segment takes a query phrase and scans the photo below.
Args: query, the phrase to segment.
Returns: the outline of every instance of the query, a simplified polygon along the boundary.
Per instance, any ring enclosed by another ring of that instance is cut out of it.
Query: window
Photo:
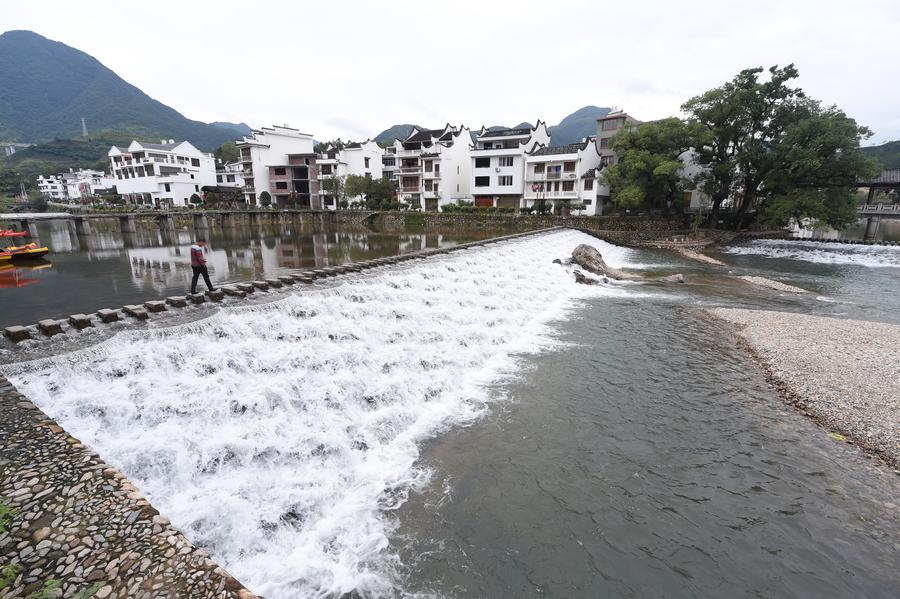
[[[364,160],[364,168],[369,168],[370,166],[370,159],[369,157],[365,157]]]
[[[562,190],[568,192],[574,191],[574,181],[563,181],[562,184]]]
[[[510,174],[506,176],[500,176],[499,179],[499,186],[511,186],[513,183],[513,178]]]
[[[284,176],[286,173],[286,169],[284,168],[275,168],[273,173],[277,176]]]
[[[169,193],[171,192],[170,185],[169,183],[165,183],[164,186],[166,192]]]
[[[434,172],[435,174],[439,174],[440,170],[440,165],[439,163],[435,163],[434,168]]]
[[[234,181],[235,183],[235,176],[233,175],[227,175],[227,182],[233,183]]]
[[[513,156],[501,156],[499,159],[499,166],[504,167],[512,167],[514,158]]]
[[[585,191],[589,191],[593,190],[593,186],[594,180],[592,179],[585,179],[584,182],[584,189]]]
[[[535,174],[543,174],[545,169],[545,167],[544,163],[536,163],[534,166],[534,170]]]
[[[618,119],[614,119],[604,120],[601,126],[601,130],[605,131],[614,130],[624,123],[623,117]]]
[[[199,167],[200,166],[200,162],[199,159],[194,158],[192,159],[191,160],[191,165],[195,167]]]
[[[576,163],[574,162],[565,162],[564,165],[564,171],[567,172],[573,172],[575,171]]]
[[[223,182],[223,178],[222,175],[217,175],[216,180],[217,178],[217,183],[221,183]]]
[[[286,190],[287,188],[287,182],[276,182],[276,189],[279,190]]]
[[[479,176],[475,178],[475,187],[486,187],[490,185],[490,176]]]
[[[600,145],[599,143],[600,148],[604,149],[609,148],[609,139],[611,138],[602,138],[600,141]]]
[[[475,168],[490,168],[490,157],[479,157],[475,159]]]
[[[191,174],[190,177],[192,180],[195,178],[193,174]]]
[[[199,185],[195,185],[195,192],[199,192]]]

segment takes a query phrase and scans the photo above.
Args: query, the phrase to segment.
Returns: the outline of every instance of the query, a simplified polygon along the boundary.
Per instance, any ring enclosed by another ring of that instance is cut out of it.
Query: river
[[[759,369],[735,343],[698,314],[697,306],[734,305],[898,322],[900,266],[892,247],[866,253],[844,244],[757,242],[726,248],[718,255],[734,274],[756,274],[805,287],[814,293],[787,296],[735,281],[721,270],[664,252],[626,250],[569,230],[471,250],[318,285],[272,304],[223,310],[210,318],[164,330],[123,332],[89,350],[2,368],[23,393],[131,478],[158,509],[252,590],[271,599],[357,595],[367,597],[895,597],[900,584],[900,483],[897,476],[785,406]],[[687,285],[577,286],[568,267],[551,263],[580,243],[594,243],[611,265],[662,273],[685,272]]]
[[[122,234],[115,219],[92,221],[91,235],[76,235],[69,220],[38,221],[39,242],[50,249],[49,259],[30,263],[0,264],[0,293],[4,306],[0,314],[0,327],[32,323],[45,318],[62,318],[74,313],[89,313],[104,307],[113,308],[189,292],[191,276],[189,248],[196,238],[192,228],[181,227],[170,233],[162,233],[157,226],[139,222],[137,233]],[[458,233],[423,233],[383,234],[352,228],[329,228],[289,225],[226,228],[214,227],[203,234],[209,238],[206,253],[211,278],[214,285],[232,281],[245,281],[277,275],[298,269],[319,267],[392,255],[425,248],[444,247],[497,235],[496,231],[480,230]],[[206,289],[201,278],[199,290]]]

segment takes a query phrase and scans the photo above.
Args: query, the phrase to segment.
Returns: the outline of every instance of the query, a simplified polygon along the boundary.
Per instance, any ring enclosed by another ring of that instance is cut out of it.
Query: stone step
[[[255,289],[254,285],[249,283],[238,283],[233,286],[242,291],[246,294],[253,293]]]
[[[75,329],[80,330],[93,326],[92,318],[90,316],[83,314],[73,314],[68,317],[68,321]]]
[[[31,333],[26,327],[15,325],[4,328],[4,335],[12,341],[17,343],[26,340],[31,339]]]
[[[269,278],[264,280],[271,288],[280,288],[284,285],[283,284],[281,280],[277,278]]]
[[[206,302],[206,296],[201,293],[196,293],[194,294],[190,294],[186,296],[189,301],[194,304],[201,304]]]
[[[260,290],[265,291],[269,289],[269,284],[265,281],[259,280],[255,280],[257,281],[251,281],[251,285],[256,288]]]
[[[149,318],[149,315],[146,309],[141,306],[137,305],[125,305],[122,309],[124,313],[130,316],[139,320],[145,320]]]
[[[48,336],[51,336],[63,333],[61,325],[58,321],[51,319],[46,319],[38,322],[38,327],[41,332]]]
[[[148,312],[155,313],[166,311],[166,302],[162,300],[152,300],[144,302],[144,306]]]
[[[110,309],[104,308],[97,311],[97,315],[102,323],[110,323],[115,322],[119,320],[119,311]]]
[[[283,276],[279,276],[278,279],[282,284],[287,285],[291,285],[295,283],[296,281],[293,276],[289,275],[285,275]]]
[[[212,301],[218,302],[224,299],[225,294],[222,289],[216,289],[211,291],[207,291],[205,295]]]
[[[165,301],[169,305],[179,308],[186,307],[187,303],[187,299],[186,296],[168,296]]]
[[[221,288],[221,291],[226,295],[234,297],[243,298],[247,295],[246,291],[240,289],[236,286],[226,286]]]

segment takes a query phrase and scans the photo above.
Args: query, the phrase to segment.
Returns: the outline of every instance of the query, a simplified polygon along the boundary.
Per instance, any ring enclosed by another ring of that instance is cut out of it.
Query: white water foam
[[[598,294],[632,295],[626,288],[575,285],[570,269],[550,263],[555,258],[565,258],[578,243],[594,244],[612,266],[626,266],[630,251],[567,230],[442,257],[356,279],[319,291],[305,290],[271,306],[226,309],[206,320],[161,331],[122,333],[97,348],[5,369],[19,389],[72,433],[129,476],[161,512],[249,588],[269,598],[341,596],[354,591],[364,596],[391,596],[398,591],[397,558],[386,550],[395,523],[391,514],[413,490],[429,483],[429,469],[419,461],[419,443],[451,427],[464,425],[479,417],[492,399],[486,385],[514,372],[518,354],[543,350],[554,344],[548,323],[582,299]]]
[[[758,255],[773,258],[781,258],[828,264],[851,265],[870,267],[889,267],[900,268],[900,246],[862,245],[781,240],[755,240],[749,243],[721,248],[723,253]]]

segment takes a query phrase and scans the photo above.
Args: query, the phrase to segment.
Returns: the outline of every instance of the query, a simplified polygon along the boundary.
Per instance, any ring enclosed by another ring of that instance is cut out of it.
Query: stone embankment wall
[[[124,476],[64,430],[11,385],[4,377],[0,381],[0,505],[11,510],[2,519],[0,538],[0,579],[6,586],[0,589],[0,597],[48,596],[146,599],[190,597],[194,598],[249,599],[255,597],[213,561],[203,549],[195,547],[159,513]]]

